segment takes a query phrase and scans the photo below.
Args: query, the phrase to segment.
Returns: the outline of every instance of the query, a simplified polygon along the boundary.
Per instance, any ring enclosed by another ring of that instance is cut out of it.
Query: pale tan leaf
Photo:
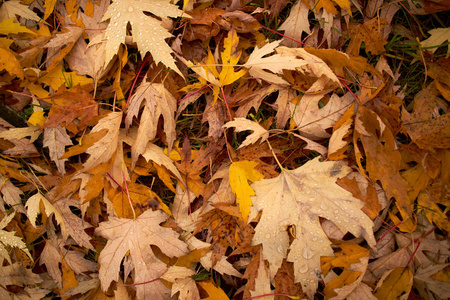
[[[17,187],[8,179],[1,174],[0,175],[0,180],[1,184],[0,193],[0,210],[5,212],[5,208],[3,202],[9,205],[14,208],[17,212],[26,213],[23,205],[21,200],[21,196],[24,193]]]
[[[44,204],[43,205],[45,214],[50,217],[53,213],[57,222],[61,227],[63,234],[67,234],[66,228],[64,223],[63,218],[59,212],[55,208],[39,191],[38,193],[30,197],[27,201],[25,205],[27,209],[27,215],[29,219],[32,226],[36,228],[36,224],[37,214],[41,213],[40,208],[40,203]]]
[[[24,138],[19,140],[14,139],[10,141],[15,146],[13,147],[3,151],[4,156],[5,155],[9,155],[13,157],[23,157],[36,156],[38,153],[36,147],[31,143],[29,139]],[[13,126],[4,120],[5,119],[0,118],[0,133],[3,132],[7,131],[11,128],[15,128]]]
[[[269,261],[269,268],[271,276],[275,275],[284,259],[287,255],[287,261],[294,263],[295,282],[301,282],[304,291],[311,297],[316,292],[318,279],[316,274],[320,274],[320,256],[333,256],[333,251],[330,246],[330,242],[320,226],[319,217],[331,220],[344,232],[349,232],[356,236],[363,236],[368,242],[370,246],[375,246],[375,241],[372,230],[373,222],[360,210],[364,205],[360,200],[353,197],[351,193],[341,188],[335,183],[337,179],[343,177],[351,172],[351,168],[336,162],[321,162],[317,158],[294,170],[283,170],[279,177],[266,179],[251,184],[256,194],[252,199],[253,205],[250,216],[250,220],[262,211],[260,220],[255,230],[255,235],[251,245],[263,244],[262,253],[264,259]],[[296,232],[294,241],[290,245],[289,240],[288,226],[295,226]]]
[[[180,173],[174,164],[174,163],[164,152],[161,148],[152,143],[148,143],[143,154],[142,155],[147,161],[148,162],[150,160],[157,164],[166,168],[181,182],[184,182]]]
[[[48,148],[50,157],[55,163],[59,172],[63,175],[65,174],[65,167],[64,163],[69,159],[65,158],[63,159],[59,158],[65,153],[65,147],[73,144],[69,136],[66,131],[66,129],[59,125],[56,127],[48,127],[44,129],[44,135],[43,146]]]
[[[360,286],[362,284],[361,282],[363,278],[363,274],[366,272],[368,264],[369,258],[367,257],[361,257],[359,263],[352,264],[350,268],[347,268],[347,270],[360,273],[360,274],[354,282],[341,288],[335,288],[334,290],[338,295],[334,297],[330,298],[330,300],[341,300],[348,299],[348,296],[354,292],[356,288]],[[372,297],[376,299],[377,298],[372,295]],[[370,297],[368,298],[364,298],[366,299],[370,299]]]
[[[352,123],[347,123],[338,128],[337,130],[333,132],[330,138],[329,143],[328,150],[329,156],[332,154],[336,153],[340,150],[346,147],[346,146],[350,143],[342,139],[348,136],[351,131]]]
[[[227,261],[227,256],[223,255],[217,263],[212,267],[212,251],[209,251],[206,255],[200,258],[200,262],[204,268],[208,271],[213,269],[221,274],[226,274],[240,278],[243,276],[235,269],[232,264]],[[212,246],[210,244],[202,241],[198,239],[194,236],[192,236],[186,241],[189,247],[189,250],[201,249]]]
[[[425,50],[432,52],[433,54],[442,43],[446,42],[450,42],[450,28],[434,28],[436,29],[429,30],[430,37],[427,39],[422,41],[421,43],[421,47],[424,48],[429,48]],[[450,57],[450,45],[446,46],[448,47],[446,57]]]
[[[65,249],[61,249],[65,255],[64,258],[65,261],[73,272],[76,274],[80,274],[85,272],[88,273],[93,273],[97,271],[97,264],[94,262],[90,260],[84,258],[85,254],[83,252],[77,251],[68,251]]]
[[[118,145],[119,131],[122,119],[122,112],[110,112],[96,124],[90,132],[93,133],[100,131],[107,128],[108,131],[102,138],[84,152],[91,155],[84,164],[83,172],[91,169],[100,164],[107,163],[105,162],[109,161],[116,151]]]
[[[69,234],[79,246],[82,246],[93,251],[96,251],[90,242],[91,237],[83,230],[92,227],[89,223],[81,219],[71,212],[70,206],[80,208],[80,202],[72,198],[61,198],[53,204],[55,209],[59,212],[63,220],[63,222],[67,231],[67,234],[63,236],[65,240]]]
[[[188,189],[183,190],[180,184],[177,184],[175,197],[173,201],[173,205],[171,210],[175,221],[178,226],[187,232],[193,232],[202,210],[200,209],[193,212],[190,211],[190,207],[191,203],[195,200],[195,194]]]
[[[247,100],[247,102],[240,106],[236,112],[235,117],[238,118],[246,118],[248,114],[248,113],[253,107],[255,111],[258,111],[261,104],[264,99],[268,96],[280,89],[277,85],[271,85],[273,84],[269,85],[263,85],[265,86],[259,88],[250,95],[249,99],[245,99]]]
[[[300,135],[293,133],[293,135],[299,138],[308,144],[303,148],[306,149],[311,150],[321,154],[321,155],[325,157],[328,151],[326,147],[318,143]]]
[[[160,277],[163,279],[173,283],[177,279],[190,277],[196,274],[195,271],[192,270],[185,267],[176,266],[172,266],[168,268],[168,270]]]
[[[52,240],[47,240],[45,244],[44,248],[40,256],[39,265],[45,265],[47,271],[50,276],[55,282],[57,284],[58,288],[62,288],[62,272],[59,266],[61,262],[61,255],[58,250],[57,245],[54,245]]]
[[[78,75],[87,75],[91,76],[94,80],[94,82],[98,82],[97,81],[105,71],[103,65],[101,58],[105,50],[105,43],[94,44],[91,39],[92,44],[87,45],[85,39],[79,39],[75,44],[69,54],[65,58],[65,60],[68,64],[71,70],[76,71]]]
[[[306,94],[302,96],[298,105],[290,103],[290,111],[294,114],[293,119],[302,135],[310,139],[314,139],[329,138],[331,135],[325,130],[332,127],[337,122],[354,100],[349,92],[341,98],[335,94],[332,95],[325,107],[319,108],[319,101],[325,96],[326,92],[322,93],[314,94]]]
[[[164,131],[166,135],[169,151],[170,152],[174,141],[176,137],[175,126],[175,116],[177,101],[169,91],[161,84],[144,82],[137,89],[135,93],[130,100],[128,111],[125,121],[127,128],[131,125],[133,118],[138,116],[142,104],[144,101],[144,109],[141,116],[137,135],[132,146],[132,170],[138,158],[145,150],[148,142],[154,139],[156,135],[159,117],[163,115],[164,123]]]
[[[426,297],[430,295],[430,291],[434,293],[438,299],[450,299],[450,285],[448,282],[444,282],[433,279],[432,276],[441,270],[449,266],[450,264],[441,264],[431,265],[425,268],[420,267],[415,274],[413,279],[415,284],[414,285],[419,291],[422,296]]]
[[[242,148],[251,144],[255,143],[260,139],[260,143],[261,143],[269,138],[269,132],[256,122],[243,118],[235,118],[234,120],[226,123],[223,127],[227,128],[234,127],[236,132],[246,131],[248,130],[254,132],[247,136],[243,143],[240,145],[238,149]]]
[[[347,300],[358,300],[363,299],[372,300],[376,300],[379,298],[376,298],[373,294],[373,289],[366,284],[365,283],[361,283],[347,296]]]
[[[284,31],[284,34],[289,37],[298,41],[302,41],[302,35],[304,31],[307,35],[311,33],[309,19],[308,20],[309,9],[303,1],[298,1],[291,9],[288,17],[278,29],[280,31]],[[290,39],[284,38],[283,40],[283,44],[289,47],[297,47],[301,44]]]
[[[196,282],[191,278],[185,278],[183,279],[177,279],[172,285],[172,296],[179,292],[178,299],[181,300],[198,300],[200,299],[200,295],[197,286]]]
[[[277,47],[276,52],[278,53],[283,57],[290,57],[294,59],[299,59],[296,57],[299,57],[307,62],[307,63],[299,67],[298,70],[305,71],[312,74],[319,78],[323,75],[327,77],[330,80],[340,85],[340,82],[335,73],[331,69],[323,60],[316,56],[309,53],[303,48],[286,48],[288,47]]]
[[[38,274],[33,273],[31,269],[26,268],[21,265],[22,264],[18,262],[5,266],[0,266],[0,281],[3,286],[12,285],[22,286],[38,284],[44,281]]]
[[[170,0],[154,0],[150,1],[146,0],[133,1],[121,0],[114,0],[103,17],[102,22],[110,19],[110,23],[105,31],[106,49],[104,65],[106,66],[118,51],[120,44],[125,42],[126,32],[128,23],[130,23],[132,30],[133,39],[137,44],[141,57],[145,57],[146,53],[150,52],[156,64],[161,62],[182,76],[178,68],[175,64],[175,59],[171,56],[172,50],[164,40],[173,36],[161,25],[161,21],[154,17],[155,16],[165,20],[169,17],[177,18],[182,16],[187,17],[176,5],[171,4]],[[149,16],[144,12],[151,12],[154,16]]]
[[[162,227],[158,225],[167,219],[167,215],[160,210],[156,211],[148,210],[134,220],[120,218],[110,217],[108,221],[100,223],[99,227],[95,230],[95,234],[103,237],[108,240],[106,246],[101,252],[99,258],[100,267],[99,274],[102,290],[106,291],[109,287],[112,281],[118,281],[122,259],[129,253],[135,270],[134,282],[139,283],[148,282],[148,283],[136,286],[138,299],[166,299],[166,294],[170,292],[161,281],[147,282],[149,281],[158,278],[165,273],[167,269],[166,264],[159,260],[153,252],[150,245],[156,246],[166,255],[170,257],[179,256],[187,253],[187,247],[185,243],[178,239],[178,234],[171,229]]]
[[[5,246],[10,247],[15,247],[19,248],[23,251],[29,256],[32,261],[33,259],[26,245],[21,238],[15,235],[15,231],[8,231],[2,230],[12,219],[15,215],[14,211],[11,215],[5,215],[0,223],[0,256],[4,257],[11,265],[11,259]]]
[[[21,1],[17,0],[11,0],[9,1],[4,1],[0,9],[0,22],[2,22],[8,19],[12,18],[16,18],[16,14],[17,16],[38,22],[42,19],[36,14],[36,13],[29,9],[30,8],[26,5],[21,4]]]
[[[84,29],[80,27],[76,26],[69,26],[64,28],[62,32],[57,34],[56,37],[55,37],[45,44],[44,48],[60,48],[67,45],[67,44],[76,42],[82,35]]]
[[[23,300],[39,300],[44,299],[46,294],[47,295],[50,291],[51,292],[50,290],[38,287],[31,288],[29,287],[25,287],[24,289],[25,293],[21,294],[15,294],[14,299]]]
[[[62,297],[75,295],[79,294],[83,294],[91,290],[96,289],[100,286],[100,282],[98,278],[98,275],[94,273],[90,275],[94,278],[88,280],[80,281],[79,283],[76,287],[72,288],[61,295]],[[129,299],[124,297],[122,298],[118,298],[121,299]],[[120,286],[120,284],[117,285]]]
[[[255,286],[254,290],[251,290],[250,293],[252,297],[261,296],[257,298],[259,299],[266,300],[273,300],[275,296],[269,296],[261,297],[262,295],[267,294],[272,294],[273,292],[270,287],[271,287],[270,276],[269,270],[268,270],[262,257],[261,255],[257,275],[255,279]]]
[[[296,58],[295,55],[284,55],[276,54],[266,57],[265,56],[274,52],[274,49],[278,47],[281,41],[275,41],[265,45],[261,48],[256,47],[254,51],[250,55],[247,61],[244,65],[244,67],[249,69],[249,74],[254,77],[262,79],[270,83],[277,84],[286,85],[290,84],[286,81],[275,74],[282,74],[283,69],[290,70],[294,70],[308,64],[306,60]],[[272,71],[270,73],[266,70]]]
[[[278,94],[278,96],[276,102],[276,112],[277,110],[276,117],[276,128],[281,129],[283,129],[291,116],[290,110],[289,109],[289,105],[290,101],[294,99],[297,95],[294,89],[281,89]]]
[[[393,269],[397,267],[406,267],[410,257],[410,255],[405,247],[394,252],[379,258],[376,260],[370,263],[368,267],[368,271],[365,275],[364,280],[378,281],[381,277],[384,274],[388,271]]]
[[[200,299],[199,292],[195,282],[191,277],[197,273],[192,270],[185,267],[171,266],[167,271],[161,278],[168,281],[173,283],[172,286],[172,291],[171,295],[173,296],[179,292],[178,299],[181,300],[196,300]]]
[[[39,136],[42,132],[42,131],[39,126],[27,126],[29,127],[17,128],[11,128],[8,130],[0,132],[0,138],[3,138],[7,140],[20,140],[28,136],[30,136],[30,141],[31,143],[35,141]]]

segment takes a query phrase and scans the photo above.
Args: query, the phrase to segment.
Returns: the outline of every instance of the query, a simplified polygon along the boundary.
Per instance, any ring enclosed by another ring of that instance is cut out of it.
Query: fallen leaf
[[[256,228],[252,244],[254,245],[263,244],[263,258],[269,261],[269,269],[272,277],[281,265],[283,259],[287,256],[287,261],[294,262],[295,282],[301,282],[305,293],[311,298],[317,289],[318,278],[316,274],[321,274],[320,265],[320,256],[332,256],[333,252],[330,246],[330,242],[320,226],[319,216],[331,220],[344,232],[349,232],[356,236],[363,236],[372,247],[376,244],[372,232],[373,222],[360,210],[363,205],[358,199],[352,197],[350,193],[344,190],[335,184],[336,179],[344,176],[350,172],[350,168],[342,164],[333,162],[320,162],[318,157],[293,171],[283,170],[278,178],[260,180],[251,185],[257,195],[252,198],[253,206],[250,216],[250,220],[261,210],[262,216]],[[289,226],[295,227],[295,240],[290,245],[288,230]]]
[[[208,294],[208,298],[203,298],[203,300],[229,300],[229,299],[222,289],[221,290],[218,286],[217,288],[214,283],[210,282],[198,282],[198,285],[205,290]]]
[[[239,149],[255,143],[260,139],[261,139],[260,143],[268,139],[270,133],[256,122],[243,118],[236,118],[232,121],[228,121],[223,127],[227,128],[234,127],[237,132],[245,131],[247,130],[254,132],[245,138],[244,142],[237,148]]]
[[[248,215],[250,211],[250,207],[252,204],[251,200],[251,196],[255,195],[254,191],[248,183],[248,181],[255,182],[265,177],[254,168],[259,164],[257,162],[249,161],[240,161],[238,162],[233,162],[230,166],[229,176],[230,178],[230,185],[233,191],[236,195],[236,201],[239,205],[239,208],[245,223],[247,223]]]
[[[281,41],[275,41],[265,45],[261,48],[257,47],[255,49],[250,55],[244,66],[249,69],[249,74],[254,77],[262,79],[270,83],[275,84],[288,85],[288,82],[277,75],[281,75],[283,69],[290,70],[294,70],[307,64],[308,61],[294,57],[296,56],[276,54],[267,57],[265,56],[275,51],[275,48],[279,47]],[[266,70],[272,71],[270,73]]]
[[[150,245],[156,245],[166,255],[170,257],[179,256],[187,253],[187,248],[186,244],[178,239],[178,234],[169,228],[162,228],[159,224],[167,219],[167,216],[161,211],[148,210],[134,220],[120,218],[110,217],[108,221],[101,222],[95,232],[95,234],[108,239],[106,246],[100,253],[99,260],[100,267],[99,274],[102,290],[106,291],[109,287],[112,281],[118,281],[121,262],[128,252],[135,270],[134,283],[147,283],[136,286],[138,299],[148,299],[149,297],[164,298],[166,294],[170,294],[170,290],[160,281],[148,282],[149,281],[158,278],[165,273],[167,268],[165,264],[156,257]]]
[[[133,169],[138,158],[145,150],[148,142],[155,139],[160,116],[164,117],[164,130],[166,136],[169,152],[171,151],[176,136],[175,127],[175,121],[174,117],[176,109],[176,100],[170,92],[165,88],[163,84],[149,83],[145,82],[136,89],[136,91],[129,101],[127,114],[125,120],[126,127],[129,128],[134,118],[138,116],[141,106],[145,106],[141,116],[137,135],[132,145],[132,160],[131,169]]]
[[[450,42],[450,28],[434,28],[436,29],[429,30],[430,37],[424,40],[419,44],[421,44],[421,48],[431,52],[431,53],[435,53],[439,46],[445,42]],[[450,55],[450,46],[448,46],[446,57],[447,59]]]
[[[384,275],[378,284],[374,295],[379,299],[385,299],[389,300],[400,299],[407,299],[411,289],[413,281],[413,275],[411,269],[408,267],[398,267],[384,274]]]
[[[111,20],[103,35],[106,40],[104,63],[105,67],[110,61],[114,55],[118,53],[120,44],[125,43],[126,29],[129,22],[133,31],[133,40],[136,42],[142,58],[145,57],[146,53],[150,52],[153,58],[156,63],[161,62],[168,67],[175,71],[183,77],[183,75],[175,64],[175,59],[171,56],[172,50],[164,40],[173,36],[162,26],[161,21],[154,17],[145,14],[145,12],[150,12],[154,15],[164,20],[168,17],[188,17],[188,15],[183,13],[176,5],[172,4],[167,0],[161,0],[157,2],[147,1],[139,1],[131,2],[124,0],[115,0],[109,6],[107,11],[103,17],[102,21]]]
[[[18,247],[23,251],[29,256],[32,261],[33,258],[27,247],[27,245],[23,242],[21,238],[15,235],[15,231],[7,231],[3,230],[8,223],[14,218],[15,212],[11,213],[13,214],[5,215],[0,222],[0,255],[8,261],[11,266],[12,262],[7,250],[6,250],[5,246],[14,247]],[[2,284],[4,283],[2,280]]]

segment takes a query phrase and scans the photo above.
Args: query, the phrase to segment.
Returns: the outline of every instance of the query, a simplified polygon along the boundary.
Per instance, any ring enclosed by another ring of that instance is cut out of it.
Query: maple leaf
[[[361,47],[361,43],[364,42],[367,52],[371,52],[374,56],[385,52],[384,45],[388,43],[385,41],[380,33],[381,29],[388,25],[388,22],[384,19],[373,18],[373,19],[366,22],[362,24],[351,24],[350,27],[349,34],[351,37],[350,42],[346,51],[349,55],[358,55]]]
[[[5,209],[3,204],[5,203],[13,207],[17,212],[26,213],[21,200],[21,196],[24,193],[17,187],[7,178],[0,173],[0,181],[2,184],[0,191],[0,211],[4,211]]]
[[[234,120],[226,123],[223,127],[227,128],[231,127],[235,127],[235,130],[238,132],[250,130],[254,132],[245,138],[244,142],[237,148],[239,149],[255,143],[261,138],[260,144],[261,143],[269,138],[269,132],[256,122],[243,118],[235,118]]]
[[[213,282],[209,281],[205,281],[203,282],[198,282],[198,285],[204,289],[208,294],[209,298],[204,298],[201,300],[229,300],[228,296],[225,293],[222,289],[216,286]]]
[[[14,211],[11,215],[5,215],[0,222],[0,256],[4,257],[12,265],[11,259],[5,246],[12,247],[18,247],[23,251],[29,256],[32,261],[33,258],[26,245],[21,238],[15,235],[15,231],[6,231],[2,229],[16,216]]]
[[[181,162],[175,163],[180,173],[182,173],[183,182],[197,197],[203,194],[205,186],[201,174],[205,172],[204,167],[210,164],[212,158],[219,148],[217,144],[210,143],[207,148],[202,148],[196,152],[196,156],[194,158],[190,147],[190,142],[188,138],[185,138],[181,152],[180,150]]]
[[[168,17],[188,17],[175,5],[170,3],[170,0],[134,0],[130,1],[126,0],[115,0],[109,7],[102,20],[102,21],[111,20],[104,34],[104,39],[106,39],[106,48],[104,66],[108,64],[113,57],[118,52],[120,44],[125,42],[127,25],[130,23],[133,31],[133,39],[136,43],[143,59],[148,51],[152,54],[153,60],[157,63],[161,62],[165,65],[183,76],[179,69],[175,64],[175,60],[171,55],[172,51],[170,47],[166,44],[165,39],[173,36],[162,26],[161,21],[154,17],[146,15],[144,12],[149,12],[158,17],[164,20]]]
[[[422,48],[429,48],[425,50],[432,52],[433,53],[434,53],[440,45],[447,41],[448,42],[450,42],[450,28],[437,28],[429,31],[430,36],[428,39],[424,40],[420,43]],[[447,52],[446,57],[447,59],[450,55],[450,45],[448,45],[448,49]]]
[[[236,195],[236,201],[239,205],[240,211],[245,223],[247,222],[248,215],[250,211],[249,207],[252,205],[251,199],[250,197],[255,195],[253,190],[248,183],[248,181],[255,182],[265,177],[262,174],[255,170],[255,168],[258,164],[257,162],[249,161],[240,161],[238,162],[233,162],[230,166],[229,174],[230,180],[230,185],[233,191]]]
[[[271,277],[275,275],[290,248],[287,261],[294,263],[295,282],[301,282],[304,291],[311,299],[317,288],[318,278],[316,274],[320,274],[320,256],[332,256],[333,252],[330,242],[320,226],[319,216],[331,221],[337,225],[341,231],[351,233],[356,236],[363,236],[372,247],[376,244],[372,230],[373,222],[360,209],[365,205],[335,183],[337,179],[347,175],[352,169],[338,162],[320,162],[318,157],[292,171],[285,170],[276,178],[259,180],[251,185],[257,195],[252,198],[253,205],[249,219],[255,217],[258,212],[262,211],[262,216],[255,230],[255,235],[251,245],[263,244],[262,254],[264,259],[269,261],[269,266]],[[296,234],[293,242],[290,246],[288,230],[289,225],[295,227]]]
[[[5,20],[0,23],[0,34],[5,35],[11,34],[26,33],[36,35],[36,33],[24,26],[19,23],[14,23],[14,18],[10,18],[10,19]]]
[[[114,154],[116,152],[119,140],[119,131],[122,119],[122,112],[110,112],[103,118],[93,128],[91,131],[91,134],[102,131],[103,129],[107,129],[108,131],[101,139],[94,143],[91,147],[87,148],[85,152],[91,155],[84,164],[83,171],[89,170],[100,164],[108,162]]]
[[[19,61],[18,61],[13,52],[6,48],[7,47],[2,44],[4,43],[0,43],[0,58],[1,56],[0,65],[0,70],[4,70],[8,72],[9,74],[14,75],[22,79],[24,75],[22,68]]]
[[[274,74],[283,74],[282,70],[294,70],[308,64],[308,61],[303,59],[299,59],[291,55],[286,55],[276,54],[266,57],[265,56],[271,53],[280,45],[281,41],[275,41],[265,45],[261,48],[256,47],[254,51],[250,55],[244,66],[249,69],[249,74],[254,77],[262,79],[270,83],[286,85],[290,83]],[[271,73],[265,70],[273,72]]]
[[[65,150],[65,146],[73,145],[72,141],[71,141],[69,136],[66,132],[65,128],[59,126],[46,128],[44,130],[44,135],[43,146],[48,147],[49,151],[49,156],[55,163],[59,172],[63,175],[65,174],[65,167],[64,163],[68,160],[59,158],[64,154]]]
[[[326,62],[317,56],[308,52],[302,48],[288,48],[283,46],[277,48],[277,52],[283,57],[290,57],[295,58],[299,57],[306,61],[307,63],[297,69],[302,72],[307,72],[315,76],[320,79],[323,76],[336,83],[340,86],[340,82],[336,75],[326,63]]]
[[[413,112],[409,113],[406,109],[402,110],[402,119],[404,128],[411,138],[413,142],[423,149],[446,148],[450,147],[450,112],[442,114],[436,114],[435,112],[437,107],[439,107],[439,95],[441,92],[437,89],[436,82],[434,82],[425,88],[416,95],[414,101],[414,107]]]
[[[132,165],[131,169],[134,169],[138,156],[143,153],[149,141],[153,140],[156,136],[159,121],[159,117],[163,115],[164,121],[164,130],[166,136],[169,152],[171,151],[176,136],[175,127],[175,120],[174,116],[176,110],[177,102],[173,95],[165,88],[163,84],[145,82],[137,88],[135,93],[130,100],[127,115],[125,119],[126,128],[129,128],[134,117],[138,115],[143,102],[144,102],[144,108],[140,120],[137,135],[132,145]]]
[[[9,1],[4,1],[0,9],[0,20],[2,21],[7,19],[14,18],[18,15],[22,18],[24,18],[38,22],[42,19],[35,13],[26,5],[21,4],[21,1],[17,0],[11,0]]]
[[[112,281],[118,281],[120,271],[121,263],[128,251],[135,270],[135,274],[134,283],[148,283],[136,286],[138,299],[150,299],[154,297],[161,299],[165,298],[169,291],[161,281],[148,282],[151,280],[156,279],[165,273],[167,269],[166,264],[159,260],[155,255],[150,245],[156,245],[166,255],[170,257],[179,256],[187,253],[187,245],[178,238],[178,234],[171,229],[160,227],[159,224],[167,219],[167,215],[160,210],[156,211],[148,210],[134,220],[110,217],[108,221],[100,223],[99,227],[95,230],[95,234],[108,239],[106,246],[100,253],[99,260],[100,267],[99,274],[102,290],[106,291]]]
[[[222,67],[220,73],[216,67],[218,63],[209,49],[205,63],[206,67],[201,64],[195,65],[190,62],[183,59],[182,60],[187,66],[192,68],[192,70],[200,76],[199,80],[200,82],[185,87],[181,90],[183,91],[200,88],[206,84],[206,82],[210,82],[213,86],[214,104],[219,96],[220,89],[225,86],[233,83],[246,74],[245,70],[234,71],[234,68],[237,64],[241,55],[241,51],[237,49],[239,41],[239,37],[238,37],[235,28],[229,31],[227,36],[224,40],[224,48],[221,54]]]
[[[199,292],[195,282],[191,277],[196,274],[194,271],[185,267],[177,266],[171,266],[167,271],[161,278],[165,280],[173,283],[172,288],[172,292],[171,296],[173,297],[176,293],[180,292],[178,299],[183,300],[199,300],[200,298]]]
[[[413,273],[410,267],[397,267],[385,273],[378,283],[374,295],[379,299],[399,299],[401,296],[407,299],[409,294],[412,287],[413,279]]]
[[[312,139],[329,138],[330,136],[326,129],[333,127],[339,120],[354,100],[349,92],[341,97],[334,94],[331,96],[326,105],[320,108],[318,102],[325,96],[326,92],[314,94],[304,94],[297,105],[290,103],[290,109],[293,113],[293,119],[302,134],[308,138]]]
[[[309,9],[307,5],[302,1],[298,1],[291,9],[288,17],[278,29],[285,31],[285,35],[293,39],[300,41],[302,38],[302,33],[311,34],[310,25],[308,17]],[[284,45],[294,47],[299,46],[299,43],[294,41],[290,39],[285,39],[283,42]]]
[[[43,204],[44,211],[48,218],[53,213],[57,222],[61,227],[63,234],[66,235],[67,233],[64,222],[63,218],[59,212],[39,191],[38,193],[30,197],[27,201],[25,205],[27,209],[27,215],[30,222],[32,226],[36,228],[36,223],[37,215],[41,212],[40,208],[40,204]]]

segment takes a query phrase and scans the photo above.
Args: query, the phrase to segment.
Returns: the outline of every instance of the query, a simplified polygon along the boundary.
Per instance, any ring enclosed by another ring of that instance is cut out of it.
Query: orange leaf
[[[214,283],[210,281],[211,282],[198,282],[197,284],[201,287],[207,292],[209,297],[208,298],[204,298],[201,300],[229,300],[228,296],[227,296],[223,290],[217,287]]]

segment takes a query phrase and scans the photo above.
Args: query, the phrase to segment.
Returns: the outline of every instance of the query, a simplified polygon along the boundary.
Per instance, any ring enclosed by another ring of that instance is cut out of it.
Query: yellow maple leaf
[[[203,64],[195,65],[188,61],[183,62],[193,69],[200,77],[200,82],[185,87],[180,91],[183,91],[200,88],[206,84],[206,82],[210,82],[213,86],[214,104],[218,97],[220,89],[225,86],[231,84],[246,74],[247,70],[240,70],[236,72],[234,68],[238,63],[241,53],[237,48],[239,41],[236,31],[233,29],[228,32],[227,36],[224,40],[224,49],[221,54],[222,66],[220,73],[217,69],[216,65],[218,65],[214,58],[213,54],[209,51],[208,56]]]
[[[93,79],[78,75],[76,71],[72,72],[64,72],[62,65],[60,65],[53,69],[39,80],[42,83],[44,83],[56,90],[62,85],[64,84],[69,88],[78,84],[82,86],[87,85],[93,84]]]
[[[7,71],[10,75],[15,75],[19,78],[23,79],[24,74],[21,66],[20,63],[15,56],[14,53],[1,43],[0,44],[0,71],[3,70]]]
[[[242,215],[245,222],[246,222],[250,211],[250,206],[252,205],[251,196],[254,196],[255,194],[254,190],[249,185],[248,181],[255,182],[265,177],[254,168],[259,164],[253,161],[240,161],[238,162],[233,162],[230,167],[229,172],[230,181],[230,185],[234,194],[236,195],[236,200],[239,205],[240,211]]]
[[[12,34],[25,33],[29,33],[35,35],[35,33],[31,30],[24,26],[19,23],[14,23],[14,18],[10,18],[0,23],[0,34],[5,35]]]
[[[385,274],[378,284],[376,291],[374,295],[379,299],[398,299],[403,294],[408,295],[412,287],[413,281],[413,274],[410,267],[397,267]]]

